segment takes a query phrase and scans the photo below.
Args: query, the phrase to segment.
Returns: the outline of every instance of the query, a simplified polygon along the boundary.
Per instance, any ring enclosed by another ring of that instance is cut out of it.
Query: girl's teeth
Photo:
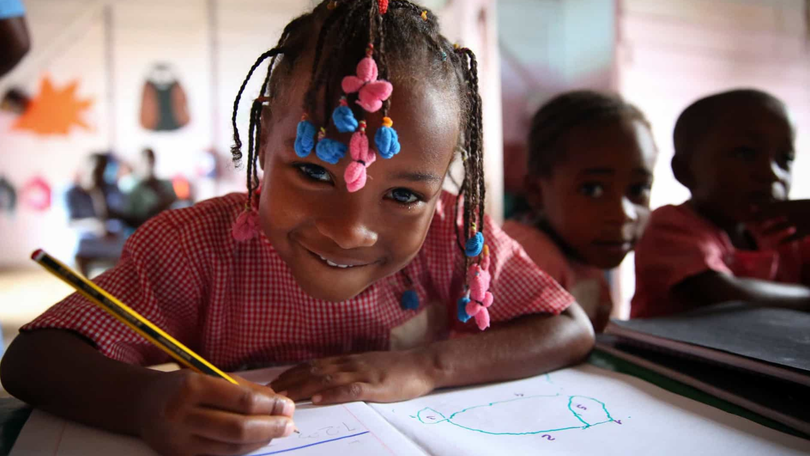
[[[328,264],[328,265],[332,267],[345,268],[349,268],[354,266],[347,265],[343,265],[337,264],[321,256],[320,258]]]

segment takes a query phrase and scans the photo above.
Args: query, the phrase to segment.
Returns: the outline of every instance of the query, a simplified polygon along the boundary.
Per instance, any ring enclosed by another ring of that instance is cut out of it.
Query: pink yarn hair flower
[[[257,235],[259,231],[258,212],[252,208],[244,211],[243,210],[237,218],[232,227],[232,235],[234,239],[241,242],[251,239]]]
[[[367,56],[360,61],[356,68],[356,76],[352,75],[344,77],[342,81],[342,89],[346,94],[358,92],[358,98],[356,103],[362,107],[368,112],[376,112],[382,107],[382,103],[389,98],[393,90],[393,86],[390,82],[383,80],[378,80],[378,68],[376,63],[372,56],[373,46],[370,44],[367,52]]]
[[[469,302],[464,309],[468,315],[475,318],[476,323],[480,330],[483,330],[490,326],[490,315],[488,309],[492,304],[494,300],[494,296],[489,290],[491,282],[491,275],[488,270],[490,264],[489,251],[488,246],[485,245],[482,254],[481,264],[472,264],[469,268],[467,274],[467,280],[469,287]]]
[[[376,155],[373,150],[369,149],[368,137],[365,132],[366,125],[366,121],[360,121],[358,131],[353,134],[350,143],[350,154],[353,161],[347,167],[344,174],[344,178],[349,192],[355,192],[361,189],[365,186],[367,179],[367,173],[366,168],[372,164],[376,159]]]

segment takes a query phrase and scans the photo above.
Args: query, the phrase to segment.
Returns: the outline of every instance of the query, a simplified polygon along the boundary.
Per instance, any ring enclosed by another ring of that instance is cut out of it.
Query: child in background
[[[637,291],[632,303],[632,317],[651,317],[672,314],[700,306],[732,300],[743,300],[762,304],[807,309],[810,304],[810,243],[805,236],[810,228],[810,201],[787,201],[794,158],[794,133],[785,105],[778,99],[764,92],[748,89],[723,92],[696,101],[679,116],[674,133],[675,152],[671,165],[676,179],[691,191],[691,199],[678,206],[664,206],[654,211],[636,254]]]
[[[268,387],[243,382],[239,385],[186,371],[162,374],[139,366],[167,361],[166,355],[77,295],[71,296],[25,327],[3,360],[2,379],[9,392],[38,407],[97,427],[140,436],[162,454],[244,454],[292,431],[293,400],[310,398],[316,405],[361,400],[382,402],[408,400],[438,388],[520,378],[565,366],[583,359],[594,339],[587,318],[568,293],[535,266],[518,245],[485,217],[481,117],[476,58],[469,49],[455,47],[439,34],[435,15],[407,1],[325,1],[286,26],[277,47],[263,54],[252,67],[236,98],[235,109],[251,75],[264,60],[270,63],[258,98],[252,100],[245,158],[234,115],[234,159],[246,159],[248,193],[215,198],[186,209],[164,212],[143,225],[129,240],[119,266],[97,278],[97,283],[218,367],[229,371],[250,365],[297,363]],[[441,188],[455,153],[462,154],[465,170],[461,201]],[[397,101],[387,100],[394,88]]]
[[[155,153],[152,149],[146,148],[141,153],[138,169],[139,179],[127,193],[129,222],[130,226],[136,228],[159,213],[170,208],[178,199],[173,188],[171,181],[158,178],[156,174],[156,158]]]
[[[534,116],[529,136],[528,174],[525,181],[526,195],[534,211],[521,221],[511,220],[504,224],[503,230],[520,243],[535,263],[571,292],[590,317],[594,330],[602,332],[614,307],[605,277],[605,270],[617,267],[634,247],[649,213],[649,198],[654,164],[657,152],[648,121],[638,109],[617,96],[590,91],[575,91],[560,95],[545,104]]]

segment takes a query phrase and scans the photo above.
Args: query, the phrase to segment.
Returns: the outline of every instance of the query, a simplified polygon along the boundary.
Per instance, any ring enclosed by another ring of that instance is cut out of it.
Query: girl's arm
[[[582,309],[575,303],[558,316],[542,315],[528,315],[473,335],[437,342],[423,348],[396,352],[375,352],[322,359],[299,365],[283,373],[271,386],[294,400],[310,398],[317,404],[327,404],[363,400],[375,402],[391,402],[411,399],[428,393],[437,388],[510,380],[539,374],[579,362],[590,352],[594,342],[594,336],[589,319]]]
[[[0,375],[3,385],[11,394],[34,406],[69,419],[114,432],[140,436],[157,451],[165,455],[243,454],[266,445],[271,439],[288,435],[292,430],[293,402],[276,394],[271,389],[240,380],[240,385],[184,370],[170,373],[159,372],[109,359],[98,352],[83,338],[65,330],[38,330],[20,334],[11,345],[2,360]]]
[[[670,291],[680,302],[702,306],[729,301],[745,301],[755,305],[760,305],[774,307],[781,307],[799,310],[810,311],[810,288],[801,285],[780,283],[748,278],[741,278],[712,271],[708,271],[683,280]]]
[[[558,316],[530,315],[472,336],[433,343],[426,350],[432,362],[432,376],[435,381],[435,388],[458,386],[516,379],[540,374],[580,362],[590,353],[594,343],[594,334],[587,314],[575,303]]]

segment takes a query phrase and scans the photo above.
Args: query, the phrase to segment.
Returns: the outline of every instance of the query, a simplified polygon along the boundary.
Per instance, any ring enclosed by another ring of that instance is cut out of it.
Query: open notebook
[[[583,454],[616,455],[639,454],[673,455],[692,454],[779,455],[805,455],[810,453],[810,441],[787,435],[739,417],[671,393],[636,378],[585,365],[536,377],[504,383],[441,391],[414,400],[388,404],[355,403],[328,407],[299,406],[294,418],[301,434],[276,440],[252,455],[259,456],[281,454],[293,456],[320,455],[531,455],[542,454],[579,455]],[[155,456],[141,441],[96,430],[35,411],[20,434],[10,456],[48,455],[59,456]],[[244,377],[255,382],[267,382],[278,373],[277,369],[240,373]]]

